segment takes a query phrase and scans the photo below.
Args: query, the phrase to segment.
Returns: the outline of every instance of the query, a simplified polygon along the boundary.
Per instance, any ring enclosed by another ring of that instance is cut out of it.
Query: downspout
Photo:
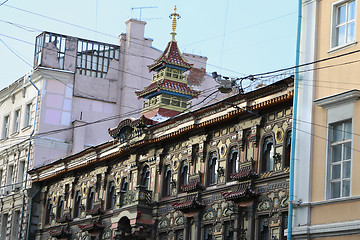
[[[36,197],[38,193],[39,193],[41,188],[39,187],[35,194],[30,198],[29,211],[29,216],[27,228],[26,239],[28,240],[30,236],[28,235],[30,235],[31,219],[32,215],[32,211],[33,201],[34,197]]]
[[[294,187],[294,165],[295,153],[296,131],[297,110],[298,108],[298,95],[299,73],[299,68],[296,68],[295,72],[294,87],[294,95],[293,110],[292,133],[291,140],[292,140],[291,144],[290,167],[290,173],[289,194],[289,198],[288,221],[288,230],[287,239],[290,240],[292,239],[292,235],[293,213]],[[298,15],[297,34],[296,51],[295,62],[296,60],[295,66],[299,66],[300,60],[300,46],[301,32],[302,10],[302,0],[298,0]]]
[[[19,236],[19,240],[21,240],[21,238],[23,222],[25,207],[25,202],[26,198],[25,191],[27,191],[27,182],[28,174],[30,159],[31,141],[33,137],[35,130],[36,118],[37,116],[38,102],[40,91],[32,81],[31,79],[32,75],[30,72],[29,76],[29,80],[32,85],[33,85],[37,92],[36,102],[35,109],[35,113],[34,117],[33,128],[31,133],[29,137],[29,142],[28,151],[27,162],[25,178],[24,184],[23,199],[22,209],[20,225]]]

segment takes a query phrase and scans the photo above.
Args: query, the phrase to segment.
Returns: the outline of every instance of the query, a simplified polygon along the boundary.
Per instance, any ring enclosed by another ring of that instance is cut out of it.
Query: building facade
[[[135,120],[127,119],[121,121],[117,127],[109,130],[115,141],[102,144],[30,171],[33,183],[41,189],[36,199],[40,202],[40,221],[39,228],[36,232],[36,239],[246,239],[285,239],[283,234],[287,225],[289,157],[291,135],[293,84],[292,77],[242,95],[238,95],[207,107],[181,115],[157,124],[144,117]]]
[[[108,128],[117,124],[121,118],[128,117],[140,116],[143,102],[138,101],[134,91],[143,89],[148,83],[152,76],[146,67],[162,53],[152,46],[152,40],[144,37],[145,22],[130,18],[126,23],[126,33],[119,35],[119,44],[115,45],[47,32],[43,32],[36,39],[33,72],[19,79],[8,87],[0,91],[0,194],[1,224],[0,239],[25,239],[29,228],[28,222],[33,221],[32,228],[36,228],[36,219],[29,220],[28,204],[32,204],[33,193],[23,189],[32,187],[26,173],[28,169],[46,164],[66,155],[77,152],[89,147],[111,140],[107,132]],[[191,54],[186,54],[195,67],[188,75],[189,82],[197,89],[206,91],[215,85],[213,81],[206,73],[206,64],[207,58]],[[195,102],[203,100],[201,95]],[[21,223],[19,228],[17,222]]]
[[[359,13],[359,2],[351,0],[347,1],[303,1],[302,8],[302,18],[300,63],[319,62],[299,69],[299,101],[297,117],[294,121],[296,128],[295,158],[294,165],[295,174],[293,211],[293,239],[325,239],[329,240],[342,239],[359,239],[359,212],[360,205],[359,198],[360,188],[357,171],[360,166],[356,160],[359,153],[359,94],[358,78],[359,70],[356,51],[358,51],[359,29],[358,19]]]
[[[293,78],[290,77],[247,93],[241,93],[208,106],[192,111],[181,104],[199,93],[189,87],[184,73],[192,67],[178,50],[175,38],[176,11],[173,15],[173,37],[166,51],[148,68],[155,72],[149,86],[136,94],[147,99],[144,105],[143,114],[139,119],[124,119],[114,128],[109,129],[108,134],[115,139],[33,169],[29,172],[33,183],[39,191],[35,198],[38,204],[33,207],[40,210],[38,229],[35,233],[35,239],[187,239],[285,239],[284,234],[287,225],[288,189],[291,137],[293,88]]]

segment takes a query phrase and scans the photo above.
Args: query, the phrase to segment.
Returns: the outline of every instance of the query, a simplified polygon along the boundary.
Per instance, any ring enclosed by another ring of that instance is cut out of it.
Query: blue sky
[[[140,18],[140,10],[130,8],[143,7],[157,7],[155,8],[143,8],[141,16],[143,20],[147,21],[145,36],[154,39],[153,46],[163,50],[170,39],[171,25],[169,14],[173,12],[174,5],[177,5],[178,12],[181,16],[178,22],[177,33],[176,37],[180,50],[208,57],[208,63],[207,72],[217,71],[223,75],[231,77],[240,77],[244,74],[255,74],[295,65],[295,55],[297,12],[297,0],[266,0],[250,1],[228,0],[214,1],[198,0],[194,1],[184,0],[180,1],[170,0],[96,0],[56,1],[34,0],[30,1],[20,0],[8,0],[4,5],[0,6],[0,68],[1,74],[0,89],[4,88],[31,70],[30,66],[25,63],[6,47],[5,44],[28,63],[33,64],[33,58],[35,37],[42,31],[47,31],[115,44],[118,43],[117,35],[126,31],[125,21],[130,18]],[[107,36],[19,10],[19,9],[54,18],[111,35]],[[12,38],[20,39],[25,42],[18,41]]]

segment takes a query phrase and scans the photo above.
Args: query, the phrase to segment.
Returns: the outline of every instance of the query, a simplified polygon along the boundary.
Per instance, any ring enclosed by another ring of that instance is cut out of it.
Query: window
[[[224,222],[224,239],[227,240],[233,240],[234,238],[234,231],[233,226],[234,222],[232,221],[228,221]]]
[[[25,116],[24,123],[24,127],[30,126],[31,124],[31,108],[32,104],[30,103],[26,105],[25,110]]]
[[[121,191],[127,192],[128,188],[128,184],[127,177],[123,177],[122,180],[121,187]]]
[[[211,154],[210,152],[209,163],[209,174],[208,181],[209,185],[213,185],[217,183],[217,170],[218,164],[217,157],[216,153],[212,152]]]
[[[355,0],[351,1],[342,1],[341,3],[333,5],[332,19],[333,23],[332,32],[332,42],[331,46],[332,48],[346,44],[355,41],[355,29],[356,1]]]
[[[8,220],[8,214],[4,214],[2,215],[1,224],[1,228],[0,239],[6,239],[6,235]]]
[[[193,165],[193,169],[192,173],[194,174],[198,173],[196,171],[196,166],[199,156],[199,144],[196,144],[192,146],[192,151],[191,160]]]
[[[107,209],[112,209],[114,207],[115,203],[115,187],[114,182],[110,182],[109,185],[108,189],[107,204]]]
[[[330,146],[330,198],[337,198],[350,196],[351,169],[351,160],[352,156],[351,152],[352,148],[351,146],[352,142],[352,125],[351,121],[345,121],[330,125],[330,137],[331,141]]]
[[[3,132],[2,134],[3,138],[8,138],[9,134],[9,116],[5,116],[3,120]]]
[[[17,133],[19,131],[20,125],[20,110],[16,110],[18,111],[15,111],[14,116],[13,131],[13,133]]]
[[[75,195],[74,204],[74,212],[73,217],[75,218],[80,217],[81,209],[81,196],[80,191],[77,191]]]
[[[214,239],[213,234],[213,232],[212,225],[205,225],[204,228],[204,239],[206,240],[210,240]]]
[[[188,165],[186,161],[183,161],[181,165],[180,171],[180,175],[179,182],[180,187],[188,184],[188,177],[189,169]]]
[[[63,36],[58,34],[50,33],[45,33],[45,32],[37,36],[35,46],[34,67],[34,68],[42,64],[42,56],[45,50],[52,51],[51,53],[54,54],[53,51],[56,51],[57,59],[59,64],[58,68],[60,69],[64,69],[64,63],[66,44],[66,36]]]
[[[273,170],[274,161],[273,156],[274,156],[273,137],[271,136],[264,138],[262,157],[262,164],[261,168],[262,172],[268,172]]]
[[[239,155],[238,148],[236,146],[232,146],[234,147],[231,147],[229,152],[228,169],[228,177],[230,178],[231,175],[238,172],[239,164]]]
[[[23,185],[24,177],[25,165],[25,161],[20,161],[18,167],[18,181],[19,185],[18,183],[17,187],[21,187]],[[25,174],[27,174],[26,172]]]
[[[17,210],[13,212],[12,221],[12,230],[11,228],[12,233],[11,236],[12,234],[12,239],[19,239],[18,235],[19,233],[19,224],[20,216],[20,212],[21,211]]]
[[[184,230],[182,229],[180,230],[176,230],[175,233],[175,240],[183,240],[184,238]]]
[[[64,203],[64,199],[60,196],[58,199],[56,213],[56,217],[58,218],[62,218],[63,216]]]
[[[259,220],[259,240],[270,240],[269,233],[270,235],[269,222],[269,218],[265,217],[260,217]]]
[[[163,192],[163,196],[170,196],[171,194],[171,184],[172,176],[171,169],[169,165],[168,164],[165,168],[164,173]]]
[[[142,177],[141,181],[141,185],[145,186],[145,187],[148,191],[149,187],[150,179],[150,171],[148,166],[145,166],[143,169]]]
[[[7,188],[7,190],[8,192],[12,190],[13,188],[13,184],[12,186],[13,180],[13,165],[9,165],[8,167],[7,176],[7,180],[6,184],[8,185]]]
[[[89,210],[93,209],[94,205],[95,192],[94,192],[93,188],[90,188],[89,191],[87,198],[87,210]]]
[[[284,149],[284,168],[286,168],[290,167],[290,161],[291,145],[291,133],[293,132],[289,131],[286,133],[286,137],[284,143],[285,144]]]
[[[46,206],[45,213],[45,219],[44,224],[51,224],[52,207],[53,207],[52,203],[50,199],[48,199],[48,202]]]

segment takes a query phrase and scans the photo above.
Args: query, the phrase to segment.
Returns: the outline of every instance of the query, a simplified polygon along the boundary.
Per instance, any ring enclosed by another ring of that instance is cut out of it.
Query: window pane
[[[355,1],[354,1],[348,4],[348,21],[355,19],[355,12],[356,8],[355,5]]]
[[[352,124],[351,122],[347,122],[345,123],[344,124],[344,128],[345,134],[344,139],[351,139],[352,137]],[[355,24],[354,25],[355,27]]]
[[[352,151],[351,146],[351,142],[347,142],[349,143],[345,143],[344,146],[343,158],[344,160],[351,159],[351,149]]]
[[[343,168],[343,178],[350,178],[351,176],[351,161],[346,161],[345,163],[344,161]]]
[[[350,23],[346,26],[348,26],[347,33],[347,42],[350,42],[355,40],[355,22],[351,22],[353,23]]]
[[[340,24],[345,22],[346,18],[346,5],[342,5],[344,6],[340,6],[338,9],[337,24]]]
[[[339,164],[335,165],[333,165],[332,168],[332,180],[337,179],[341,178],[340,177],[341,169],[341,165]]]
[[[340,182],[332,182],[331,185],[331,198],[339,198],[340,196]]]
[[[337,142],[342,140],[342,124],[337,124],[333,126],[333,142]]]
[[[345,25],[339,27],[335,30],[337,31],[336,35],[337,39],[336,38],[337,45],[341,45],[345,44]]]
[[[340,144],[338,145],[336,145],[332,147],[332,162],[337,162],[341,160],[341,155],[342,145]]]
[[[343,182],[342,197],[350,196],[350,181],[348,180],[344,181]]]

